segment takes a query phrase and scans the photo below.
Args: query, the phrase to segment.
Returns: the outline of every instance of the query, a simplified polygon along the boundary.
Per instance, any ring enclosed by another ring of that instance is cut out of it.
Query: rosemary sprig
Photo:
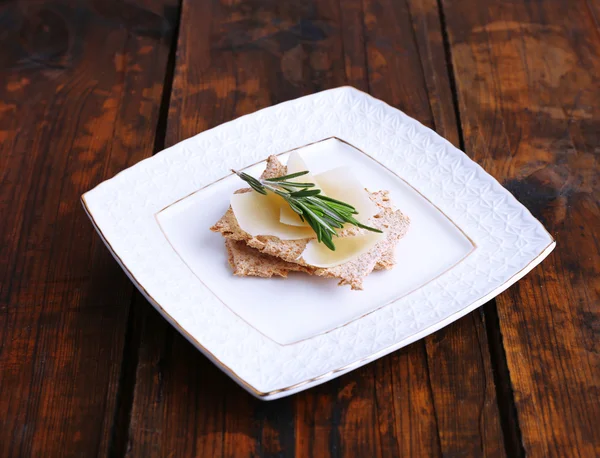
[[[314,183],[302,183],[289,180],[308,174],[308,170],[270,179],[257,179],[245,173],[231,170],[243,180],[247,182],[253,190],[265,196],[269,191],[278,195],[285,200],[294,212],[298,214],[302,221],[306,221],[316,234],[318,242],[322,242],[331,250],[336,250],[332,238],[337,235],[336,229],[341,229],[344,224],[348,223],[369,231],[381,233],[381,230],[361,224],[354,216],[358,214],[357,210],[352,206],[346,203],[321,194],[320,190],[316,188]]]

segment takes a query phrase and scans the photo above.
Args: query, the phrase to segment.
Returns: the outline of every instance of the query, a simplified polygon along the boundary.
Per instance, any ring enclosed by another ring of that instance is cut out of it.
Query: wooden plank
[[[415,39],[425,80],[432,117],[432,121],[436,131],[457,147],[463,147],[460,143],[460,133],[456,117],[456,108],[452,93],[451,75],[448,67],[450,63],[447,58],[440,15],[437,0],[407,0],[412,20]]]
[[[268,3],[212,2],[190,1],[183,2],[175,73],[166,140],[167,146],[228,120],[287,99],[291,99],[328,87],[334,87],[343,83],[343,71],[329,71],[328,67],[343,68],[339,43],[323,19],[336,12],[326,4],[272,2]],[[178,456],[265,456],[294,453],[294,398],[266,403],[256,400],[241,389],[195,349],[153,310],[146,307],[129,436],[128,455],[133,456],[165,455],[171,453]],[[331,58],[337,56],[339,61],[331,62]]]
[[[600,226],[598,157],[600,106],[600,61],[600,36],[593,16],[582,1],[508,2],[497,0],[483,4],[443,1],[457,83],[463,129],[469,154],[497,178],[540,219],[557,239],[557,248],[543,264],[497,299],[497,309],[524,449],[527,456],[600,456],[600,429],[596,426],[600,412],[600,355],[598,348],[600,305],[600,248],[597,230]]]
[[[3,50],[0,54],[0,257],[0,450],[1,456],[84,456],[105,455],[110,451],[123,346],[132,286],[98,238],[80,205],[79,195],[109,176],[151,154],[176,3],[166,0],[100,6],[97,2],[9,2],[0,6],[0,19]]]
[[[458,146],[459,137],[445,58],[441,27],[436,0],[410,0],[406,6],[402,2],[380,1],[368,3],[365,11],[370,88],[372,94],[399,108],[452,141]],[[477,311],[425,339],[426,358],[421,362],[428,367],[427,379],[432,405],[423,402],[423,407],[433,412],[438,437],[429,437],[426,442],[430,444],[437,442],[441,454],[472,456],[504,456],[504,447],[483,315]],[[412,424],[403,423],[398,426],[400,437],[413,437],[411,428],[403,435],[402,427],[413,428]],[[398,402],[396,418],[406,409],[407,397],[402,397]],[[414,416],[412,422],[424,419],[423,431],[429,431],[426,416]],[[425,455],[421,448],[402,453]],[[425,80],[425,84],[406,83]],[[429,455],[435,455],[437,450],[431,449]],[[412,25],[405,20],[412,16]]]
[[[501,455],[502,443],[482,316],[474,314],[449,328],[440,338],[416,344],[336,380],[287,399],[266,403],[253,399],[225,377],[150,308],[146,307],[130,430],[128,451],[131,456],[171,453],[178,456],[207,456],[218,454],[229,456],[432,456],[462,452],[460,440],[468,440],[473,455]],[[429,125],[436,126],[454,141],[458,137],[446,67],[438,61],[444,53],[435,1],[422,6],[411,2],[411,9],[403,2],[367,2],[364,10],[360,1],[316,1],[299,3],[271,2],[184,2],[167,135],[167,146],[225,121],[269,105],[327,88],[350,84],[379,96]],[[449,369],[443,362],[460,358],[462,362]]]

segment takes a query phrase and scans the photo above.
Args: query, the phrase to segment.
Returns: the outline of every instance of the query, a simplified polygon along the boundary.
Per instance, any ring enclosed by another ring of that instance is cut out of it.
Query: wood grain
[[[543,264],[497,299],[497,310],[518,417],[524,452],[529,456],[600,456],[600,428],[596,425],[600,412],[600,354],[598,347],[600,332],[600,246],[598,242],[600,187],[598,160],[600,105],[599,63],[600,37],[590,3],[552,1],[527,3],[495,1],[475,6],[466,3],[443,0],[450,41],[467,152],[510,190],[543,222],[557,240],[557,248]]]
[[[211,455],[240,456],[436,456],[442,453],[502,456],[502,442],[482,315],[474,314],[445,330],[441,337],[421,342],[331,382],[290,398],[266,403],[251,398],[212,365],[149,307],[146,307],[127,450],[130,456],[173,454],[177,456]],[[379,96],[429,125],[440,124],[440,131],[456,141],[458,136],[446,66],[437,60],[445,55],[435,1],[424,5],[386,2],[318,1],[297,4],[264,1],[203,3],[188,1],[183,5],[174,82],[167,131],[167,146],[225,121],[272,104],[331,87],[350,84]],[[461,363],[448,369],[446,361],[460,356]]]
[[[600,101],[600,7],[593,1],[508,2],[499,0],[478,4],[461,0],[311,0],[303,3],[274,0],[184,0],[172,91],[168,57],[179,15],[178,0],[38,0],[5,2],[0,7],[0,241],[0,456],[349,456],[600,456],[600,430],[594,423],[600,412],[600,317],[599,179]],[[333,381],[294,396],[267,403],[252,398],[198,352],[138,295],[93,231],[77,199],[82,192],[159,149],[231,119],[276,103],[344,84],[353,85],[405,111],[461,147],[505,185],[540,218],[558,240],[558,247],[545,263],[490,304],[429,337]]]
[[[104,179],[151,154],[175,5],[169,1],[134,1],[127,3],[56,1],[39,2],[4,2],[0,8],[0,34],[3,44],[0,56],[0,256],[0,456],[86,456],[107,454],[110,449],[128,310],[133,287],[96,236],[79,202],[80,195]]]
[[[167,146],[236,117],[282,101],[344,84],[344,67],[340,43],[333,19],[340,11],[336,2],[203,2],[187,1],[183,3],[176,65],[166,139]],[[272,456],[295,454],[295,407],[293,398],[266,403],[254,399],[226,377],[148,306],[142,337],[129,436],[128,455],[135,456],[164,455],[170,453],[179,456],[210,456],[216,454],[227,456]]]
[[[458,145],[459,136],[453,105],[449,76],[446,71],[444,45],[436,1],[410,1],[405,6],[400,2],[377,1],[367,5],[365,12],[369,78],[371,93],[406,112]],[[477,311],[425,339],[425,357],[421,363],[427,367],[427,381],[429,385],[431,406],[421,400],[423,409],[434,413],[435,429],[423,429],[439,437],[429,437],[426,442],[430,444],[437,442],[441,454],[472,456],[504,456],[504,446],[483,315]],[[424,449],[416,447],[401,454],[425,455]],[[412,437],[410,428],[405,435],[400,428],[399,437]],[[415,416],[411,421],[425,420],[426,416]],[[405,404],[397,406],[398,413],[405,409]],[[410,427],[414,425],[404,423],[400,426]],[[435,448],[427,454],[435,455]],[[420,85],[414,81],[424,81]]]
[[[176,65],[166,139],[167,146],[236,117],[284,100],[343,84],[343,73],[332,68],[344,68],[339,43],[326,19],[337,11],[337,5],[324,2],[296,4],[277,2],[202,2],[186,1],[183,5]],[[180,456],[251,456],[255,455],[272,456],[294,453],[294,399],[285,399],[266,404],[256,400],[241,389],[191,346],[168,324],[147,307],[142,337],[129,436],[128,455],[135,456],[164,455],[170,453]]]

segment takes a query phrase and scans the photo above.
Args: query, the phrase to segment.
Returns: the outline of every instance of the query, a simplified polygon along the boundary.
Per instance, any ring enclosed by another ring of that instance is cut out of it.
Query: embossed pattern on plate
[[[82,198],[85,208],[108,247],[134,282],[159,311],[193,343],[247,390],[264,399],[274,399],[323,382],[410,343],[461,317],[508,287],[541,261],[553,249],[555,242],[538,220],[492,177],[463,153],[437,134],[393,107],[353,88],[342,87],[283,103],[234,120],[186,140],[124,171],[85,194]],[[415,292],[333,331],[288,345],[280,345],[256,330],[222,303],[183,262],[164,236],[154,215],[170,204],[227,175],[230,168],[242,168],[260,161],[268,154],[275,154],[334,136],[346,140],[406,181],[435,205],[472,239],[477,249],[462,262]]]

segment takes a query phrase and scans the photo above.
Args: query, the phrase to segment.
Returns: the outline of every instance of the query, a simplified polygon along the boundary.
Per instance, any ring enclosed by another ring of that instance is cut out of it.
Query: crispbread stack
[[[210,230],[223,234],[229,261],[235,275],[267,277],[278,276],[287,277],[289,271],[297,271],[320,276],[339,279],[339,285],[348,285],[354,290],[361,290],[364,279],[374,270],[390,269],[395,265],[394,252],[395,245],[407,232],[410,222],[408,217],[392,207],[387,190],[369,193],[371,199],[378,207],[380,211],[368,221],[368,225],[382,230],[386,237],[367,252],[343,264],[329,268],[319,268],[307,264],[301,256],[311,238],[296,240],[281,240],[274,236],[263,235],[253,236],[241,229],[230,206],[225,214]],[[269,156],[265,170],[262,175],[262,179],[282,176],[287,173],[286,167],[280,163],[276,156]],[[343,237],[362,234],[366,230],[350,225],[338,234]],[[235,192],[252,192],[249,187]]]

